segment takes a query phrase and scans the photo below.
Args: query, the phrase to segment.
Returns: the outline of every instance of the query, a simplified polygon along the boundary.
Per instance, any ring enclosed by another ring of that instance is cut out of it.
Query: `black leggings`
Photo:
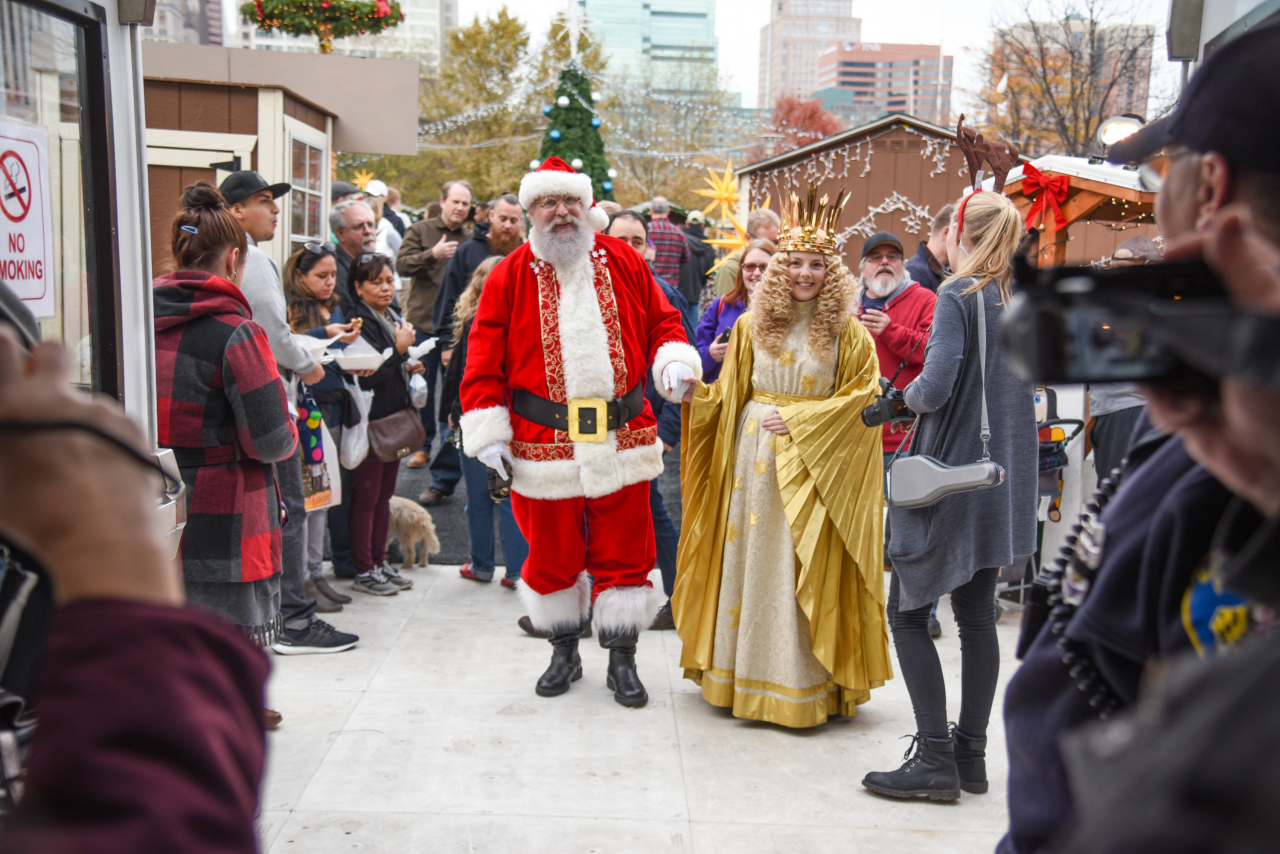
[[[995,589],[1000,569],[990,568],[978,571],[970,581],[951,592],[950,596],[962,646],[961,705],[957,726],[964,734],[976,738],[985,736],[997,685],[1000,661],[995,624]],[[928,628],[931,603],[910,611],[899,611],[900,591],[898,574],[893,572],[891,582],[887,611],[900,666],[912,703],[919,733],[934,738],[948,738],[945,685],[939,658]]]

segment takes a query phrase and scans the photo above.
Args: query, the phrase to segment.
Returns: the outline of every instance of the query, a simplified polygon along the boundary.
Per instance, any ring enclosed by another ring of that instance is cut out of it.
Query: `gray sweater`
[[[287,312],[281,274],[274,261],[254,244],[253,238],[248,238],[249,245],[243,274],[239,286],[250,306],[254,320],[264,329],[288,392],[288,402],[291,413],[295,405],[298,376],[310,373],[315,367],[315,360],[295,341],[287,319]]]
[[[921,416],[910,452],[930,456],[952,467],[977,462],[981,457],[980,423],[982,388],[978,348],[976,297],[984,296],[987,328],[986,392],[991,433],[990,458],[1005,469],[1005,481],[994,488],[951,495],[924,509],[889,508],[891,531],[889,556],[902,588],[900,610],[916,609],[968,582],[979,569],[1011,565],[1034,553],[1037,532],[1038,444],[1032,391],[1008,370],[1000,343],[1000,325],[1003,312],[997,287],[992,283],[976,295],[960,295],[972,280],[949,283],[940,290],[922,372],[905,390],[906,403]]]

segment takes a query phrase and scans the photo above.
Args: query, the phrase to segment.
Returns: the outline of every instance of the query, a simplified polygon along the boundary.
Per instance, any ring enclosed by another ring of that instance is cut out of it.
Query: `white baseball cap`
[[[375,196],[386,196],[388,193],[388,187],[384,181],[377,179],[373,179],[366,184],[364,191],[366,195]]]

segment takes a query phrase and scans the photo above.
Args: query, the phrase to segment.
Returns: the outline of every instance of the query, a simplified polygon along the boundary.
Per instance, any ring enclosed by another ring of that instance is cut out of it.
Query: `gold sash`
[[[751,401],[780,407],[827,399],[823,397],[790,395],[775,393],[759,390],[753,390],[750,397]]]

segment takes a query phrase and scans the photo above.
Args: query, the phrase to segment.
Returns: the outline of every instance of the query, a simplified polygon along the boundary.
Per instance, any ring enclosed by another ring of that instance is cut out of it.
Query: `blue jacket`
[[[341,391],[344,387],[344,380],[350,380],[351,376],[339,367],[335,361],[324,366],[325,376],[321,381],[311,386],[312,392],[324,392]],[[330,324],[342,324],[346,322],[341,306],[333,308],[329,321]],[[323,326],[309,330],[306,334],[323,340],[329,338]],[[339,341],[332,344],[329,349],[345,349],[346,345]]]
[[[710,347],[723,332],[732,328],[738,319],[747,309],[745,303],[736,303],[724,305],[724,297],[717,297],[707,308],[703,315],[696,332],[694,344],[701,357],[703,366],[703,381],[708,384],[717,380],[723,363],[715,361],[710,355]]]

